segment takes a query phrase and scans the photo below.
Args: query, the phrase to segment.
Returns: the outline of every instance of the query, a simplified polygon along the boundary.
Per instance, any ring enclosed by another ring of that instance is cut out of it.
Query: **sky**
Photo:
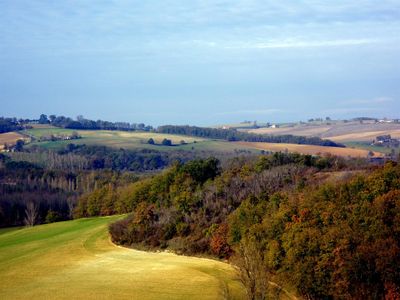
[[[316,117],[347,118],[364,116],[400,118],[400,0],[394,0],[323,0],[254,0],[216,1],[204,0],[92,1],[0,0],[0,116],[33,118],[42,113],[71,116],[82,115],[87,118],[157,125],[167,124],[216,125],[251,120],[262,122],[281,122],[305,120]]]

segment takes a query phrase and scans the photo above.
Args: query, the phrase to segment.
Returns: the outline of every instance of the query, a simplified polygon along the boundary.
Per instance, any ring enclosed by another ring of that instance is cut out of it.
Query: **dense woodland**
[[[77,200],[80,195],[93,191],[111,182],[115,182],[116,185],[124,185],[139,179],[136,175],[128,172],[122,173],[106,169],[102,170],[84,170],[76,167],[72,167],[71,162],[63,161],[58,157],[51,155],[47,157],[48,161],[55,167],[51,169],[44,167],[25,161],[14,160],[5,155],[0,154],[0,227],[10,226],[33,225],[43,223],[48,223],[63,220],[67,220],[73,218],[73,210],[77,203]]]
[[[35,212],[34,225],[46,222],[71,219],[73,210],[76,205],[78,197],[110,183],[114,186],[120,186],[130,182],[134,182],[139,177],[147,176],[176,163],[183,163],[198,158],[207,157],[213,154],[225,160],[235,154],[217,153],[202,151],[160,151],[145,149],[131,150],[108,148],[110,147],[68,144],[63,148],[56,150],[42,148],[38,146],[33,146],[25,149],[21,146],[18,151],[0,154],[0,227],[24,225],[26,223],[27,207],[32,204]],[[48,219],[47,214],[56,215],[56,217]]]
[[[333,157],[320,158],[291,154],[275,153],[255,160],[250,158],[234,159],[222,169],[216,159],[197,160],[182,164],[177,164],[160,174],[119,188],[110,184],[81,197],[75,211],[76,217],[132,212],[127,218],[112,225],[110,231],[114,242],[124,245],[148,249],[167,248],[179,253],[211,255],[230,260],[239,267],[242,280],[246,287],[250,299],[264,299],[280,291],[268,281],[290,289],[306,299],[397,299],[400,295],[400,268],[398,264],[400,256],[400,166],[391,162],[382,167],[373,167],[356,160],[348,161]]]
[[[156,128],[159,133],[175,134],[192,136],[215,139],[221,139],[229,141],[238,141],[257,142],[280,143],[305,144],[338,147],[345,147],[344,145],[331,141],[332,140],[321,139],[317,137],[310,137],[287,135],[280,135],[278,136],[255,134],[239,131],[235,129],[226,129],[210,128],[191,126],[184,126],[167,125]]]

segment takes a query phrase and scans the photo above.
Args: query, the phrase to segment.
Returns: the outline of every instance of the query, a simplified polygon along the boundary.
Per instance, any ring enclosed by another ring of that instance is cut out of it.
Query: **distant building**
[[[394,139],[390,136],[392,135],[380,135],[382,136],[377,136],[375,140],[373,141],[372,145],[378,146],[395,147],[399,147],[400,143],[400,142],[398,139]]]
[[[391,119],[382,119],[377,121],[380,123],[395,123],[395,120]]]

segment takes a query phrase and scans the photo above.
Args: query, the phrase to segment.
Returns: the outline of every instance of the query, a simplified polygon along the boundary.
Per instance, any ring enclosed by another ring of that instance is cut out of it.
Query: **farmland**
[[[322,123],[291,124],[277,128],[262,128],[249,130],[249,132],[261,134],[267,134],[278,135],[287,134],[303,136],[317,136],[317,137],[330,139],[337,142],[351,142],[355,141],[364,142],[372,142],[377,136],[390,134],[394,138],[400,138],[400,124],[394,123],[381,123],[365,122],[361,124],[360,122],[336,122],[328,123],[330,122]]]
[[[119,216],[83,219],[20,229],[4,229],[0,231],[0,299],[107,299],[214,299],[231,297],[235,299],[244,299],[243,290],[234,270],[230,265],[214,260],[180,256],[169,253],[149,253],[115,246],[110,242],[106,228],[110,222],[117,220]]]
[[[276,152],[282,151],[295,152],[297,153],[314,155],[321,154],[328,154],[340,156],[345,157],[367,157],[370,150],[360,149],[347,148],[331,147],[327,147],[311,145],[299,145],[295,144],[275,143],[268,143],[246,142],[235,142],[240,146],[246,147],[250,147],[261,150]],[[374,152],[374,156],[382,156],[382,153],[378,152]]]
[[[0,150],[3,149],[3,148],[5,144],[9,145],[13,145],[15,144],[17,140],[22,139],[22,140],[26,140],[26,137],[18,133],[14,132],[7,132],[9,133],[4,133],[0,134]]]
[[[369,151],[373,151],[375,156],[381,156],[384,151],[376,147],[369,147],[367,142],[357,142],[359,143],[345,142],[349,146],[346,149],[334,147],[326,147],[310,145],[301,145],[281,143],[282,144],[268,143],[236,142],[232,142],[180,135],[168,134],[164,134],[153,132],[133,131],[129,132],[125,131],[91,130],[75,130],[59,128],[46,125],[41,125],[31,129],[25,130],[24,134],[33,138],[34,142],[30,143],[27,147],[34,145],[49,149],[60,149],[71,143],[77,144],[96,145],[106,146],[119,149],[122,148],[130,150],[141,149],[150,149],[162,151],[174,151],[178,150],[189,151],[203,151],[226,152],[245,151],[253,153],[258,153],[262,150],[273,151],[283,151],[296,152],[313,155],[326,153],[346,157],[366,157]],[[302,134],[310,136],[317,135],[322,135],[322,131],[328,130],[326,126],[321,126],[313,125],[303,129],[289,127],[273,129],[269,128],[268,129],[262,128],[253,130],[249,132],[264,133],[278,132],[280,134],[294,133],[298,132]],[[74,140],[40,141],[41,137],[48,136],[72,135],[74,131],[82,138]],[[370,136],[370,137],[381,132],[376,132],[354,133],[349,140]],[[161,145],[163,139],[171,139],[173,146],[165,146]],[[157,143],[153,146],[146,142],[151,138]],[[356,124],[352,124],[348,129],[354,128],[358,128]],[[337,129],[330,129],[337,134],[341,132]],[[13,136],[21,136],[13,132]],[[347,136],[351,136],[350,132]]]
[[[34,142],[30,145],[37,145],[46,148],[55,149],[63,147],[70,143],[78,144],[97,145],[107,146],[115,148],[134,149],[149,149],[165,151],[183,150],[187,150],[232,152],[238,149],[250,151],[254,149],[237,145],[221,140],[214,140],[180,135],[166,134],[151,132],[131,131],[133,132],[121,131],[91,130],[77,130],[76,132],[83,138],[74,140]],[[75,130],[58,128],[47,126],[41,126],[43,127],[30,129],[25,131],[26,134],[33,137],[37,140],[43,136],[58,135],[71,135]],[[174,145],[173,147],[160,145],[163,139],[170,139]],[[157,145],[151,145],[146,142],[151,138],[154,140]],[[181,140],[186,143],[181,144]]]

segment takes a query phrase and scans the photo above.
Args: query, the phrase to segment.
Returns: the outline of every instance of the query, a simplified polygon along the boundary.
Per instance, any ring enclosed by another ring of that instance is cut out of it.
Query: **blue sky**
[[[207,125],[252,120],[277,122],[302,120],[314,117],[344,118],[361,116],[388,117],[400,117],[400,0],[321,1],[315,0],[290,1],[286,0],[186,1],[70,1],[0,0],[0,116],[36,117],[41,113],[74,116],[81,114],[88,118],[159,124],[186,124]]]

